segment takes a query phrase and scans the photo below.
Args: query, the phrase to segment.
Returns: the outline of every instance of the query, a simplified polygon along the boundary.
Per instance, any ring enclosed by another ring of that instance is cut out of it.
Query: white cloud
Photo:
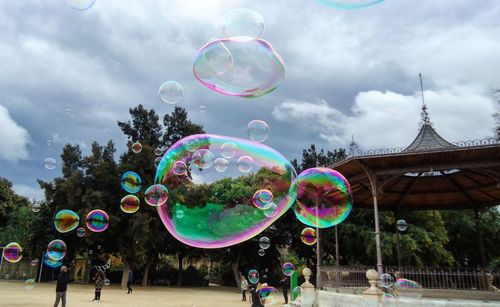
[[[16,162],[19,160],[28,158],[28,153],[27,146],[30,140],[29,134],[27,130],[18,124],[11,118],[8,110],[4,106],[0,105],[0,139],[2,143],[0,147],[0,159]]]
[[[28,185],[20,184],[18,185],[13,185],[13,190],[18,194],[22,196],[24,196],[31,200],[39,200],[39,201],[44,199],[44,194],[43,190],[38,187],[33,187]]]
[[[311,132],[317,133],[334,147],[347,146],[353,134],[361,148],[379,148],[402,147],[409,145],[418,132],[418,124],[420,116],[421,98],[420,94],[407,95],[391,92],[368,91],[359,93],[356,98],[350,114],[344,114],[323,100],[311,102],[288,99],[275,108],[272,113],[276,119],[284,122],[292,120],[303,128]],[[492,114],[497,110],[496,103],[493,98],[486,95],[478,88],[465,86],[457,86],[450,89],[424,92],[430,116],[435,128],[441,136],[451,142],[456,141],[486,138],[492,136],[492,129],[494,125]]]

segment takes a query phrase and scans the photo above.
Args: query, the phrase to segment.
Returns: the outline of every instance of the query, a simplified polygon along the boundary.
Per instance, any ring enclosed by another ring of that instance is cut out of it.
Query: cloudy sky
[[[260,119],[270,123],[271,133],[266,143],[291,159],[300,157],[303,149],[314,143],[325,149],[345,147],[353,135],[359,146],[366,149],[407,146],[418,131],[420,101],[418,73],[423,73],[426,99],[434,126],[445,139],[452,141],[486,138],[492,135],[493,122],[491,114],[499,109],[492,91],[500,86],[500,2],[495,0],[419,0],[390,0],[361,10],[338,10],[313,0],[152,0],[144,1],[98,0],[90,10],[82,12],[71,9],[64,0],[0,1],[0,175],[12,181],[17,192],[30,197],[42,197],[35,179],[49,179],[60,175],[59,167],[52,171],[44,169],[43,160],[50,156],[58,160],[64,143],[80,144],[86,154],[93,139],[103,143],[110,139],[115,141],[119,153],[124,151],[126,141],[115,123],[119,120],[128,120],[128,108],[141,103],[163,115],[172,111],[173,106],[161,102],[157,95],[159,85],[165,80],[177,80],[184,86],[185,98],[180,104],[188,110],[193,121],[203,124],[208,133],[246,137],[245,128],[249,120]],[[267,23],[263,38],[270,42],[286,63],[287,78],[277,90],[264,97],[249,99],[223,96],[204,87],[192,75],[192,63],[197,50],[213,37],[221,37],[220,21],[227,11],[240,7],[250,8],[260,13]],[[201,105],[208,107],[204,113],[198,109]]]

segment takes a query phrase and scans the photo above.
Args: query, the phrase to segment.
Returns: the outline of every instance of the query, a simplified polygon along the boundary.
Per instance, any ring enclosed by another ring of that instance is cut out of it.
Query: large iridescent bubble
[[[330,168],[318,167],[308,169],[299,174],[297,178],[297,200],[294,206],[294,211],[299,221],[309,226],[323,228],[334,226],[344,221],[351,212],[353,202],[351,189],[349,183],[342,174]]]
[[[61,233],[66,233],[71,231],[77,228],[79,224],[80,219],[77,213],[73,212],[75,211],[65,209],[60,211],[55,215],[54,220],[54,225],[57,231]]]
[[[210,41],[200,49],[195,58],[193,66],[193,72],[197,80],[207,87],[222,94],[231,96],[252,97],[258,97],[266,94],[276,89],[284,79],[286,73],[284,63],[280,56],[273,48],[269,42],[261,39],[255,39],[248,37],[230,37],[232,38],[216,39]],[[219,54],[224,52],[228,53],[231,57],[231,63],[230,68],[222,72],[216,67],[226,67],[230,64],[218,63],[213,63],[219,58],[223,59],[228,58],[220,56],[216,59],[209,59],[206,54]]]
[[[23,251],[21,245],[16,242],[11,242],[4,247],[3,252],[3,258],[7,261],[12,263],[16,263],[20,261],[22,257],[22,253]]]
[[[101,232],[107,229],[109,225],[109,218],[108,214],[104,211],[99,209],[97,209],[88,213],[86,219],[86,224],[87,228],[93,232]]]
[[[166,162],[157,169],[155,183],[164,185],[170,191],[166,205],[157,208],[162,221],[170,233],[181,242],[192,246],[204,248],[217,248],[229,246],[245,241],[257,235],[279,218],[294,202],[296,195],[296,173],[289,161],[278,152],[268,146],[242,139],[215,135],[202,134],[187,137],[179,141],[168,150],[163,158]],[[229,142],[234,143],[235,154],[228,159],[229,163],[224,173],[218,172],[214,165],[203,169],[193,160],[197,158],[196,152],[201,149],[207,150],[217,157],[221,152],[221,147]],[[263,210],[255,207],[253,203],[253,195],[260,189],[267,189],[273,194],[274,214],[267,216]],[[236,162],[243,156],[250,157],[254,160],[252,170],[248,172],[242,172]],[[180,176],[176,174],[174,164],[179,161],[184,161],[188,168],[187,173]],[[176,214],[180,209],[183,213],[181,218]],[[192,149],[194,143],[198,147]]]
[[[383,0],[317,0],[320,2],[338,9],[357,9],[366,7],[379,3],[383,2]]]
[[[57,239],[50,242],[47,247],[47,256],[51,259],[57,261],[58,261],[62,260],[65,256],[67,251],[67,247],[64,241]]]

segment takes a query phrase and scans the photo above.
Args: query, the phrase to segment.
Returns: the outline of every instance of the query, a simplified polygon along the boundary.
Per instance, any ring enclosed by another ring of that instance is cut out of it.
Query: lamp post
[[[400,242],[400,233],[406,231],[408,227],[408,225],[406,221],[404,220],[398,220],[396,224],[396,237],[397,249],[398,269],[400,272],[401,268],[401,261]]]
[[[2,250],[1,256],[0,259],[0,271],[1,273],[2,264],[3,266],[4,253],[5,247],[0,247]]]

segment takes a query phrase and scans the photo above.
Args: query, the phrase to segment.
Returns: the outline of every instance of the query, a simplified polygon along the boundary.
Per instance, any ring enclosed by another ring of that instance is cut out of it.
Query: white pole
[[[42,272],[43,266],[43,262],[44,256],[42,252],[42,256],[40,262],[39,260],[40,268],[38,280],[38,283],[42,282],[41,281]]]
[[[4,252],[5,248],[4,247],[0,247],[2,250],[2,254],[0,258],[0,273],[1,271],[1,270],[3,262],[4,256]]]

